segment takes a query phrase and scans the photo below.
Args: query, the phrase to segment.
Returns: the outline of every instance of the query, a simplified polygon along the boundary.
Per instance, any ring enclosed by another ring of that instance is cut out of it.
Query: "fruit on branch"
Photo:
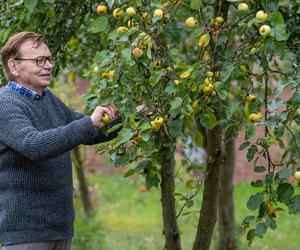
[[[143,12],[141,16],[142,21],[147,23],[148,22],[150,21],[150,17],[149,13],[145,12]]]
[[[262,20],[263,22],[267,21],[268,17],[268,14],[262,10],[258,11],[256,14],[256,18]]]
[[[212,78],[214,75],[215,74],[211,71],[207,71],[207,76],[208,78]]]
[[[133,49],[132,53],[135,58],[139,58],[140,57],[144,54],[143,50],[137,47]]]
[[[98,73],[99,69],[98,66],[95,66],[92,70],[93,73]]]
[[[191,106],[194,111],[198,109],[199,107],[199,102],[198,101],[194,101]]]
[[[109,124],[110,122],[110,118],[108,114],[106,113],[104,113],[102,117],[102,119],[101,119],[104,124]]]
[[[199,46],[203,47],[203,48],[207,47],[207,46],[209,43],[209,35],[207,34],[203,34],[199,39],[199,43],[198,41]]]
[[[128,28],[124,26],[120,26],[117,30],[118,33],[126,33],[128,30]]]
[[[156,16],[160,18],[161,20],[163,17],[164,13],[162,9],[155,9],[154,13],[153,11],[153,16]]]
[[[224,21],[223,17],[216,17],[216,19],[215,20],[218,25],[222,24]]]
[[[118,8],[116,8],[113,12],[113,17],[118,20],[120,20],[124,15],[124,13],[122,9]]]
[[[267,25],[264,25],[260,27],[259,31],[260,35],[264,36],[265,37],[269,36],[271,32],[271,27]]]
[[[197,22],[195,18],[194,17],[190,17],[186,19],[185,23],[188,28],[195,28],[197,24]]]
[[[102,4],[101,4],[97,6],[97,13],[100,14],[105,14],[107,11],[106,6]]]
[[[256,96],[252,94],[249,94],[247,97],[247,101],[251,103],[255,102],[256,100]]]
[[[214,88],[213,84],[209,83],[208,85],[204,85],[202,88],[203,93],[205,94],[209,94],[213,92]]]
[[[126,14],[131,17],[135,16],[136,14],[136,10],[132,7],[128,7],[126,10]]]
[[[247,69],[245,65],[241,64],[239,67],[242,72],[247,72]]]
[[[295,181],[296,179],[299,183],[300,181],[300,171],[296,171],[294,174]]]
[[[249,121],[255,123],[259,122],[262,118],[262,114],[260,113],[255,114],[257,113],[255,113],[253,113],[249,115],[248,118]]]
[[[238,6],[238,11],[241,12],[245,12],[249,10],[249,8],[247,4],[245,3],[240,3]]]
[[[153,67],[156,69],[160,69],[161,67],[161,60],[155,60],[153,63]]]

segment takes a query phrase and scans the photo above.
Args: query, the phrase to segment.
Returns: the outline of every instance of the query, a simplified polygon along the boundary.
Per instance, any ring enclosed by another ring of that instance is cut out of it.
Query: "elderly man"
[[[72,197],[72,175],[70,151],[80,144],[94,144],[110,140],[115,137],[116,133],[106,136],[99,131],[105,124],[101,119],[106,113],[110,118],[112,125],[121,121],[115,118],[116,110],[112,104],[105,107],[97,106],[91,116],[85,116],[71,110],[47,89],[50,83],[54,61],[43,36],[32,32],[21,32],[11,37],[0,51],[8,84],[0,90],[0,228],[0,242],[4,249],[23,250],[70,249],[73,232],[74,213]]]

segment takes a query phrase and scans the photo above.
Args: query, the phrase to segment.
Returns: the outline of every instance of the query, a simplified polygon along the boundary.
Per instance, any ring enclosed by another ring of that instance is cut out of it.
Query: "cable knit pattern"
[[[81,144],[93,144],[109,140],[115,137],[117,132],[107,136],[94,128],[90,117],[74,112],[66,106],[46,88],[44,97],[40,100],[35,100],[22,95],[7,87],[2,87],[0,91],[0,126],[1,130],[0,137],[0,243],[4,245],[51,240],[68,239],[73,237],[74,212],[72,198],[73,193],[71,159],[70,150]],[[121,119],[117,119],[114,123],[119,123]]]

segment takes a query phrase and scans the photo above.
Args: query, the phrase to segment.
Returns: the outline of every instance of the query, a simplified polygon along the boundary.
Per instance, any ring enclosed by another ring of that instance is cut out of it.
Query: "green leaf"
[[[225,63],[222,68],[222,82],[225,83],[229,78],[234,69],[234,67],[233,63]]]
[[[191,3],[191,8],[195,10],[199,10],[202,6],[203,5],[202,0],[192,0]]]
[[[178,97],[177,97],[173,99],[170,103],[171,108],[169,109],[173,110],[179,107],[179,105],[180,107],[183,101],[182,98]]]
[[[196,131],[194,137],[194,141],[196,145],[196,146],[201,147],[203,146],[203,138],[202,134],[198,131]]]
[[[217,120],[215,116],[211,111],[207,110],[206,109],[205,113],[200,116],[200,123],[206,128],[212,129],[212,128],[218,124]]]
[[[108,18],[105,16],[101,16],[95,19],[93,24],[90,30],[91,33],[97,33],[105,31],[106,28],[108,23]]]
[[[125,179],[126,178],[135,174],[135,170],[133,169],[131,169],[127,171],[124,175]]]
[[[300,212],[300,195],[296,195],[298,196],[294,196],[291,201],[288,205],[289,211],[289,213],[294,214],[296,214]]]
[[[256,187],[263,187],[264,186],[264,182],[260,179],[259,180],[253,181],[251,182],[251,186]]]
[[[25,0],[24,3],[24,4],[29,11],[29,13],[32,13],[37,4],[37,0]]]
[[[288,183],[281,183],[277,188],[277,193],[278,199],[280,202],[287,203],[290,199],[290,198],[294,193],[294,189],[292,185]]]
[[[256,225],[255,234],[257,236],[261,238],[263,238],[263,235],[267,232],[267,228],[268,228],[266,224],[264,223],[260,223]]]
[[[248,150],[247,155],[247,160],[249,161],[253,160],[254,156],[257,151],[257,147],[256,145],[252,145]]]
[[[172,120],[168,122],[170,135],[174,138],[181,134],[181,133],[183,122],[181,119],[175,119],[177,120]]]
[[[266,168],[263,166],[255,166],[254,168],[254,172],[261,173],[266,171]]]
[[[276,12],[272,12],[269,16],[269,19],[272,26],[274,26],[278,24],[284,24],[284,19],[282,15],[279,11],[274,11]]]
[[[251,143],[249,141],[245,141],[247,142],[244,142],[240,145],[239,150],[240,151],[241,151],[248,147]]]
[[[170,95],[177,92],[178,90],[178,88],[173,84],[169,83],[165,89],[164,92],[168,94],[169,95]]]
[[[156,85],[162,77],[166,75],[166,72],[162,71],[154,71],[150,73],[152,74],[151,75],[149,79],[149,82],[152,87]]]
[[[276,220],[269,216],[266,216],[266,225],[273,230],[275,230],[277,227]]]
[[[119,133],[116,139],[117,145],[117,146],[128,141],[133,137],[135,133],[130,129],[122,129]]]
[[[256,210],[260,206],[264,199],[263,193],[259,192],[261,193],[256,193],[256,194],[251,196],[248,201],[247,204],[247,208],[250,210]]]
[[[283,169],[277,173],[278,178],[283,179],[285,179],[293,175],[293,173],[292,169],[286,168]]]
[[[252,222],[255,218],[255,216],[249,216],[245,217],[242,223],[243,224],[248,224]]]
[[[160,184],[160,179],[159,179],[157,174],[153,171],[149,171],[146,176],[146,184],[147,188],[149,188],[154,187],[152,186],[158,187],[159,182]]]
[[[288,34],[287,34],[285,25],[278,25],[280,24],[277,25],[272,27],[271,32],[271,36],[272,36],[278,41],[286,41],[288,38]]]
[[[214,88],[221,100],[222,98],[223,102],[226,98],[228,94],[229,93],[225,90],[225,86],[222,84],[216,84],[215,83]]]
[[[136,174],[137,173],[140,173],[146,169],[150,169],[152,165],[152,161],[146,160],[145,161],[139,162],[135,169]]]

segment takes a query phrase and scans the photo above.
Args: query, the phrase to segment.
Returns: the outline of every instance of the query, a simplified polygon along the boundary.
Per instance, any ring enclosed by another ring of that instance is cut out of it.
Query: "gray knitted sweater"
[[[44,97],[37,101],[4,86],[0,91],[0,222],[0,243],[4,245],[51,240],[70,239],[73,235],[74,212],[72,198],[73,187],[72,182],[72,176],[71,159],[69,151],[80,144],[94,144],[112,139],[116,134],[112,134],[108,137],[95,129],[89,116],[84,116],[71,110],[60,101],[56,96],[46,89]]]

